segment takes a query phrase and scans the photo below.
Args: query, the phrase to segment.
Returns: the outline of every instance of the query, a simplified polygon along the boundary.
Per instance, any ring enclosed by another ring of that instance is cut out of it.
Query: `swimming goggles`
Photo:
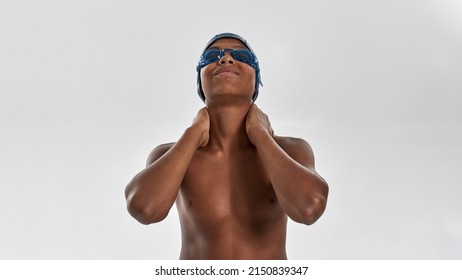
[[[205,51],[200,58],[196,70],[198,71],[209,64],[219,61],[223,57],[225,53],[230,53],[232,57],[238,61],[243,62],[249,65],[258,71],[259,69],[258,61],[256,57],[250,50],[244,49],[239,49],[235,50],[231,49],[210,49]]]

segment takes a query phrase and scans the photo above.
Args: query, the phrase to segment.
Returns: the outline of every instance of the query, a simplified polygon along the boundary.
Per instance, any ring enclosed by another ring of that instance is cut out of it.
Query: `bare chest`
[[[235,221],[244,224],[254,225],[270,223],[278,218],[282,213],[268,176],[261,161],[256,152],[243,155],[223,156],[215,156],[197,155],[192,161],[185,175],[178,199],[180,214],[185,216],[196,225],[205,227],[212,226],[217,226]]]

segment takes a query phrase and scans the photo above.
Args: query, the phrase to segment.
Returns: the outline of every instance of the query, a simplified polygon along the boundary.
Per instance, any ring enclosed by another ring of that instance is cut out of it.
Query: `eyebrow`
[[[233,49],[247,49],[247,47],[243,45],[234,45],[230,48]],[[223,49],[216,46],[210,46],[212,47],[207,48],[207,50],[212,49],[219,49],[217,50]]]

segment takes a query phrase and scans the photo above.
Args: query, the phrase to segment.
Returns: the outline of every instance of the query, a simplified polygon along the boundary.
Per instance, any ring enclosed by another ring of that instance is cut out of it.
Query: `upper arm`
[[[294,160],[303,166],[310,169],[315,170],[315,164],[314,155],[311,147],[309,143],[303,139],[299,138],[275,136],[274,138],[277,144]]]
[[[146,164],[146,167],[150,165],[165,154],[174,144],[175,143],[167,143],[158,146],[152,150],[148,157]]]

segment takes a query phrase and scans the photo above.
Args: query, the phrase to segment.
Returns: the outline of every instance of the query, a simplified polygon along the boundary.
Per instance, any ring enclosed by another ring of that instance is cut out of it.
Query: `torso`
[[[181,224],[182,240],[181,259],[286,259],[285,245],[287,217],[280,206],[260,158],[253,146],[242,151],[229,155],[204,149],[198,150],[190,163],[178,195],[176,202]]]

